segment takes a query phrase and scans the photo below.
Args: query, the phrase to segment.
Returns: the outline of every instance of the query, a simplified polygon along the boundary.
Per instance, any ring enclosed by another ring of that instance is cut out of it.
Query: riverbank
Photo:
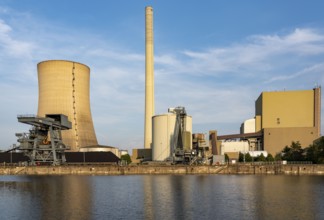
[[[287,165],[277,164],[267,164],[263,165],[253,164],[232,164],[230,165],[208,166],[194,166],[172,165],[137,165],[131,166],[103,165],[80,165],[58,166],[6,166],[0,167],[0,175],[140,175],[163,174],[257,174],[255,175],[264,174],[276,174],[299,175],[324,175],[324,164],[319,165],[313,164],[291,164]]]

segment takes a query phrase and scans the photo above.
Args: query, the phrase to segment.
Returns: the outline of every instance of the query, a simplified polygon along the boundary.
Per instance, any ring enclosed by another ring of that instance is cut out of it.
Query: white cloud
[[[276,76],[272,78],[271,78],[264,83],[272,83],[276,81],[283,81],[290,80],[295,78],[300,77],[307,74],[316,74],[320,76],[323,72],[324,74],[324,63],[320,63],[307,67],[295,73],[292,73],[288,75],[284,75]]]
[[[33,46],[31,43],[22,41],[16,40],[10,36],[10,32],[12,31],[12,28],[2,20],[0,20],[0,39],[1,47],[6,51],[8,55],[15,57],[26,57],[26,56],[30,57]]]
[[[299,62],[302,59],[309,59],[309,56],[324,55],[324,39],[323,34],[318,33],[314,30],[308,29],[297,29],[291,33],[282,36],[276,35],[256,35],[249,38],[247,42],[239,43],[226,47],[220,48],[212,48],[205,51],[196,52],[187,50],[182,53],[190,59],[187,65],[188,72],[193,73],[198,73],[203,72],[211,74],[242,74],[242,72],[247,72],[246,76],[250,76],[249,72],[261,71],[261,72],[274,70],[279,66],[286,65],[293,65],[288,59]]]

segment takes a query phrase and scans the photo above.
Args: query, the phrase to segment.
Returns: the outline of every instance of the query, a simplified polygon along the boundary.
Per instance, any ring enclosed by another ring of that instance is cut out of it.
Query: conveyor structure
[[[172,113],[176,114],[176,119],[174,131],[172,144],[171,147],[172,156],[171,157],[173,163],[176,164],[180,163],[187,164],[191,164],[193,160],[194,160],[196,156],[196,152],[195,151],[191,149],[187,149],[184,145],[184,138],[185,134],[186,122],[185,118],[187,115],[186,111],[184,107],[178,106],[180,107],[173,108],[169,108],[169,112]]]
[[[62,138],[61,131],[71,129],[72,126],[66,115],[60,114],[47,114],[46,117],[40,117],[32,115],[19,115],[17,118],[19,122],[27,124],[32,126],[28,133],[15,133],[19,140],[17,140],[20,144],[17,148],[30,158],[30,165],[38,165],[43,163],[45,164],[60,165],[66,161],[65,156],[65,150],[70,149],[63,143]]]

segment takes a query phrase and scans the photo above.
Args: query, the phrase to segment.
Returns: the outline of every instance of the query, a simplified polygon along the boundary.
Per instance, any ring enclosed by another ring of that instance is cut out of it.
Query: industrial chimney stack
[[[145,119],[144,144],[144,148],[148,149],[151,148],[152,140],[152,118],[154,114],[154,65],[153,36],[153,7],[149,6],[145,8],[145,47],[146,51],[145,68]]]

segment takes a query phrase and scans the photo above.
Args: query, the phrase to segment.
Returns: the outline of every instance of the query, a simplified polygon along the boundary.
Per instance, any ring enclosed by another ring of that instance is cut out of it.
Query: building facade
[[[285,146],[290,146],[292,142],[299,141],[302,147],[308,147],[316,139],[320,137],[321,109],[321,88],[317,87],[312,90],[263,92],[256,101],[255,106],[256,115],[255,118],[255,124],[256,132],[263,131],[263,149],[268,152],[274,155],[282,151]]]

